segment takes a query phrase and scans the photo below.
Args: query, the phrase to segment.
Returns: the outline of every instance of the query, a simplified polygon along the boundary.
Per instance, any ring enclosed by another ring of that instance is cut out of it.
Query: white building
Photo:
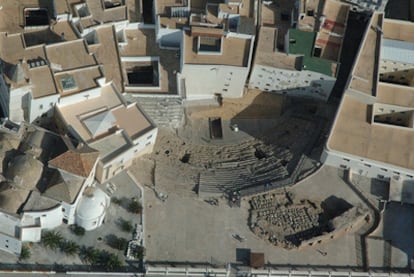
[[[95,187],[96,188],[89,187],[84,192],[79,204],[77,208],[76,217],[75,221],[77,225],[83,227],[86,231],[92,230],[102,225],[105,218],[107,208],[108,208],[110,203],[110,199],[108,195],[100,189]]]
[[[0,131],[2,135],[2,147],[0,154],[2,162],[8,161],[3,167],[5,169],[1,176],[0,189],[0,220],[2,228],[0,235],[0,249],[16,254],[20,254],[22,242],[40,242],[42,229],[52,229],[59,226],[63,223],[70,224],[76,223],[77,213],[83,214],[82,208],[78,208],[85,191],[94,190],[95,169],[98,161],[98,152],[86,146],[76,148],[67,140],[63,140],[60,136],[40,128],[24,123],[20,126],[5,120],[0,127]],[[109,196],[107,199],[105,210],[109,206]],[[100,220],[102,221],[105,215],[105,211],[101,215]],[[14,153],[13,157],[9,158],[7,153]],[[87,230],[100,226],[96,224]]]
[[[414,175],[414,145],[410,142],[414,141],[413,122],[414,103],[413,61],[411,57],[414,53],[414,41],[411,35],[414,30],[414,23],[385,19],[382,13],[374,13],[367,29],[350,78],[349,83],[343,97],[321,160],[326,164],[350,170],[355,173],[372,178],[377,178],[387,181],[391,180],[390,199],[403,202],[414,203],[413,193]]]
[[[110,83],[101,87],[97,95],[86,99],[82,102],[76,101],[67,101],[59,103],[56,107],[57,115],[60,120],[60,127],[62,132],[66,132],[80,141],[99,151],[100,155],[96,170],[95,178],[101,183],[107,180],[131,165],[133,160],[138,157],[152,151],[157,135],[157,129],[155,125],[152,121],[136,103],[128,104],[112,83]]]
[[[225,1],[221,3],[206,0],[196,1],[179,1],[173,4],[169,1],[161,0],[154,0],[156,40],[161,48],[170,49],[180,49],[180,72],[177,76],[177,84],[178,94],[188,101],[199,100],[212,100],[219,96],[233,98],[241,97],[243,94],[252,58],[255,35],[255,10],[257,1],[253,0],[231,1]]]

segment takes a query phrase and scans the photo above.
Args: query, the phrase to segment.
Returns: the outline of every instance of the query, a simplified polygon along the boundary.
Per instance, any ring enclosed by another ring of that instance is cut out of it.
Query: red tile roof
[[[82,148],[76,149],[71,149],[51,160],[48,163],[50,166],[61,169],[73,174],[84,177],[88,177],[92,170],[99,155],[99,152],[89,147],[83,146]]]

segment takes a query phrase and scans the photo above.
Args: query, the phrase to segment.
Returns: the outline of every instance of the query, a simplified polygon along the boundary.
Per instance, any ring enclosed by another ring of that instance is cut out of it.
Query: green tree
[[[55,250],[56,249],[59,247],[63,240],[63,238],[60,232],[54,231],[45,231],[42,236],[42,242],[45,247],[48,248]]]
[[[124,238],[118,237],[114,235],[111,235],[107,240],[107,244],[111,247],[120,250],[124,250],[127,248],[128,244],[128,240]]]
[[[95,247],[82,247],[81,252],[81,258],[84,263],[93,264],[97,264],[100,258],[101,253],[100,252],[99,250],[94,248]]]
[[[122,230],[126,232],[132,232],[133,228],[133,225],[131,221],[126,221],[128,220],[121,219],[121,225],[120,225]]]
[[[83,227],[76,225],[72,227],[72,230],[75,235],[79,236],[83,236],[85,233],[85,229]]]
[[[122,266],[122,262],[118,255],[112,253],[108,255],[105,260],[105,263],[104,263],[107,268],[111,270],[118,268]]]
[[[73,256],[79,253],[79,245],[72,241],[62,241],[60,245],[60,247],[61,251],[70,256]]]
[[[138,214],[142,212],[142,206],[140,202],[136,200],[132,200],[129,204],[128,207],[128,211],[132,213]]]
[[[112,197],[111,200],[111,202],[117,205],[120,205],[121,203],[121,199],[120,199],[116,197]]]
[[[143,259],[143,258],[145,255],[145,248],[143,246],[137,245],[133,245],[131,249],[131,254],[135,259],[139,259],[139,260]]]
[[[19,258],[19,260],[26,260],[30,258],[31,257],[31,253],[30,249],[27,245],[23,245],[21,251]]]

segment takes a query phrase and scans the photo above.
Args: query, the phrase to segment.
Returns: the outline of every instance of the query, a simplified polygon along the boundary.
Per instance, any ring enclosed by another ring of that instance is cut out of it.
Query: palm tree
[[[25,260],[30,258],[31,257],[31,253],[30,249],[27,245],[23,245],[21,251],[19,258],[19,260]]]
[[[81,251],[82,260],[86,263],[91,264],[97,264],[100,258],[100,254],[101,255],[100,251],[92,247],[83,247]]]
[[[79,252],[79,245],[72,241],[63,241],[60,245],[60,247],[61,251],[65,253],[70,256],[73,256]]]
[[[122,263],[118,255],[112,253],[108,256],[106,257],[105,264],[106,267],[111,270],[121,267]]]
[[[60,232],[54,231],[47,231],[43,233],[42,237],[42,241],[43,245],[47,248],[53,249],[53,250],[57,249],[62,242],[63,240],[63,238]]]

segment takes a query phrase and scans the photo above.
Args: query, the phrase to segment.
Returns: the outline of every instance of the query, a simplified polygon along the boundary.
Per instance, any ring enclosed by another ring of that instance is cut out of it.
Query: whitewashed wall
[[[335,83],[336,78],[319,73],[305,70],[300,71],[280,69],[261,65],[254,65],[249,82],[249,88],[289,95],[311,97],[327,101]]]
[[[212,99],[217,92],[226,98],[237,98],[242,97],[248,73],[248,68],[244,67],[240,67],[223,65],[210,65],[188,64],[184,64],[181,73],[181,78],[185,79],[186,96],[187,100],[195,100]]]

